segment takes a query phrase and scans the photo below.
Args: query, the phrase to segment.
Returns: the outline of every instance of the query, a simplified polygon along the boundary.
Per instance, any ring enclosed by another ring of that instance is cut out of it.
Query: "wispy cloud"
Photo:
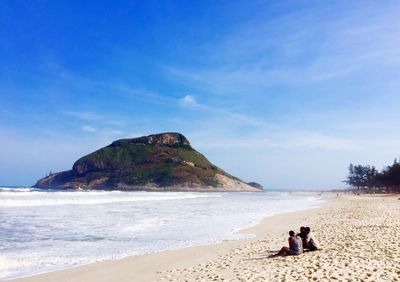
[[[135,99],[150,103],[157,104],[166,105],[170,105],[171,103],[175,104],[177,100],[166,95],[167,94],[161,95],[159,94],[149,90],[140,89],[136,89],[124,84],[120,83],[117,84],[111,85],[109,86],[115,91],[123,93],[130,95],[129,96],[129,97]]]
[[[213,94],[236,95],[245,95],[263,93],[271,86],[282,85],[300,85],[333,80],[354,75],[366,71],[371,72],[388,65],[397,66],[400,62],[400,25],[396,19],[400,10],[400,5],[370,5],[366,4],[348,12],[345,4],[339,7],[344,10],[339,13],[333,13],[328,8],[322,9],[317,13],[304,10],[275,19],[252,19],[213,44],[203,55],[213,62],[209,65],[196,66],[192,67],[172,65],[166,67],[165,71],[172,81],[196,88]],[[371,15],[371,10],[377,11]]]
[[[79,119],[88,121],[92,121],[104,119],[103,118],[102,116],[98,114],[93,112],[77,111],[63,111],[62,113],[65,115],[73,117]]]
[[[299,149],[306,150],[317,150],[340,151],[353,151],[363,149],[361,144],[358,141],[346,138],[331,136],[314,132],[299,132],[295,133],[282,131],[284,132],[275,132],[270,134],[254,133],[248,136],[234,137],[225,137],[219,136],[211,141],[212,140],[207,139],[207,134],[200,139],[201,141],[196,143],[197,146],[204,149],[214,148],[215,149],[220,148],[256,150],[284,149],[293,150]]]
[[[124,132],[119,130],[111,129],[107,128],[103,130],[102,129],[102,133],[106,135],[115,136],[119,136],[124,135]]]
[[[127,138],[135,138],[144,136],[147,135],[141,132],[133,132],[128,134],[127,133]]]
[[[124,135],[124,132],[120,130],[118,130],[111,128],[95,128],[92,126],[85,125],[81,127],[81,130],[88,133],[91,133],[99,135],[108,136],[112,137],[113,136],[119,136]]]
[[[127,120],[111,120],[107,122],[109,123],[108,124],[115,126],[124,126],[129,123]]]
[[[92,133],[90,132],[95,132],[97,131],[94,127],[86,125],[85,125],[81,127],[82,131],[88,132]]]
[[[214,114],[228,117],[234,122],[239,122],[250,125],[259,125],[266,123],[257,119],[253,117],[248,114],[238,111],[234,111],[230,109],[220,106],[215,106],[198,101],[197,97],[195,95],[187,94],[180,98],[176,98],[166,95],[162,95],[152,91],[132,89],[129,86],[120,84],[121,85],[115,86],[115,90],[124,92],[134,99],[138,99],[147,103],[167,105],[169,107],[182,107],[188,109],[199,111],[210,114]]]
[[[256,118],[246,113],[241,113],[243,112],[233,110],[226,107],[220,106],[214,106],[198,102],[195,96],[191,95],[186,95],[178,100],[178,104],[182,107],[187,108],[193,110],[200,111],[210,116],[210,114],[215,115],[217,119],[224,119],[224,120],[228,119],[230,124],[238,124],[250,126],[256,126],[260,127],[265,126],[268,124],[267,122]]]
[[[326,135],[318,133],[303,133],[284,140],[279,140],[279,142],[273,142],[272,145],[277,147],[290,148],[297,148],[318,149],[340,151],[351,151],[363,149],[354,141],[349,139]]]

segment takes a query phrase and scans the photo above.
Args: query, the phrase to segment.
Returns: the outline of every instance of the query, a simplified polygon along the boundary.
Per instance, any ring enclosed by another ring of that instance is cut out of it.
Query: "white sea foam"
[[[237,230],[254,225],[267,215],[303,209],[321,203],[321,199],[314,195],[299,195],[288,193],[207,193],[173,192],[162,193],[107,191],[77,191],[73,192],[61,191],[41,191],[33,189],[0,188],[0,279],[14,278],[92,262],[191,246],[216,243],[228,239],[239,239],[250,235],[236,233]]]
[[[85,192],[78,191],[74,192],[48,192],[46,193],[32,190],[22,192],[8,191],[0,193],[0,207],[24,207],[45,206],[68,205],[94,205],[115,203],[122,202],[135,202],[158,201],[163,201],[187,199],[206,197],[215,197],[221,195],[205,194],[181,193],[168,192],[170,193],[148,193],[138,192],[137,194],[118,191],[113,191],[109,192],[105,191]]]

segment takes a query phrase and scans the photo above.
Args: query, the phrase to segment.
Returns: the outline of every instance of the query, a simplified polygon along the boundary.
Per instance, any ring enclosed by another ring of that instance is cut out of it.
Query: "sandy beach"
[[[146,281],[334,281],[400,281],[400,244],[398,238],[400,231],[400,202],[397,196],[358,196],[329,194],[327,202],[320,207],[297,212],[277,215],[266,218],[259,225],[241,232],[255,234],[256,238],[236,241],[228,241],[215,245],[189,248],[135,257],[131,257],[115,261],[105,261],[69,269],[18,279],[11,281]],[[287,243],[287,232],[292,229],[296,231],[302,225],[311,227],[313,235],[321,250],[302,254],[298,256],[269,257]]]

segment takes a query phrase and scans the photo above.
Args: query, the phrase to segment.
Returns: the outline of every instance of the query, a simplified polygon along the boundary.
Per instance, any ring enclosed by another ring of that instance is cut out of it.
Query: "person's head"
[[[304,231],[306,234],[310,233],[311,229],[310,231],[310,227],[306,227],[305,226]]]
[[[305,227],[303,226],[301,227],[300,228],[300,233],[304,233],[304,231]]]
[[[292,230],[290,230],[289,233],[290,236],[294,236],[295,234],[296,233]]]

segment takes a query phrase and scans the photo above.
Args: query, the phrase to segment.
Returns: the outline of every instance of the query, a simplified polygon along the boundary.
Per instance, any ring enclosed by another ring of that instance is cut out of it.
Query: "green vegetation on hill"
[[[238,179],[228,174],[208,161],[204,156],[192,148],[190,144],[184,136],[178,133],[166,133],[139,138],[118,140],[107,146],[77,160],[74,164],[72,170],[51,175],[38,181],[36,187],[52,188],[50,187],[66,188],[101,189],[129,189],[133,187],[147,186],[156,187],[167,187],[183,185],[206,187],[216,187],[221,185],[216,176],[218,174],[238,182],[243,183]]]
[[[143,185],[150,182],[161,186],[165,186],[177,184],[181,182],[188,181],[203,183],[208,178],[214,177],[219,170],[214,166],[203,156],[197,152],[188,145],[156,145],[150,144],[146,145],[123,142],[116,144],[112,144],[80,159],[74,164],[73,170],[79,177],[81,181],[88,183],[99,176],[97,172],[101,171],[103,175],[109,177],[107,184],[114,185],[117,183],[124,183],[128,185]]]

